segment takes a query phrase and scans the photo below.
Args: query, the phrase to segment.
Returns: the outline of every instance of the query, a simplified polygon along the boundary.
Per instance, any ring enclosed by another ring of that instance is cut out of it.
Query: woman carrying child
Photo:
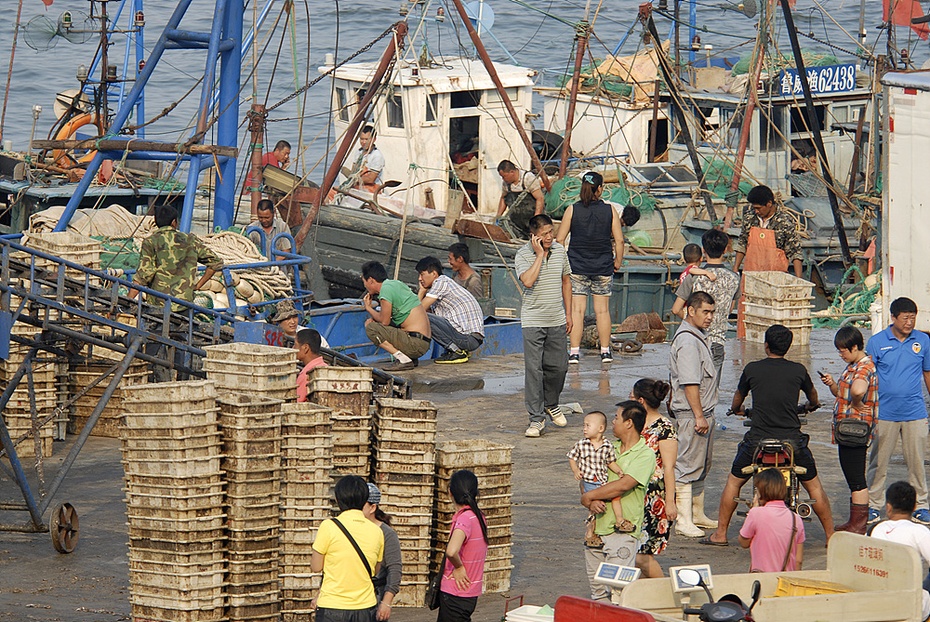
[[[656,454],[656,469],[646,489],[643,529],[646,539],[640,546],[636,558],[636,564],[646,578],[658,578],[664,576],[661,568],[655,558],[665,550],[668,544],[672,523],[677,517],[674,472],[678,449],[678,442],[674,424],[657,410],[669,394],[670,385],[664,381],[652,379],[640,379],[634,385],[630,398],[643,406],[646,411],[646,421],[642,436],[646,443]]]
[[[773,468],[760,471],[755,475],[755,490],[753,504],[739,533],[739,542],[741,547],[750,549],[751,559],[750,572],[780,572],[800,570],[803,559],[803,543],[805,539],[805,532],[803,522],[785,503],[787,487],[784,477],[778,469]]]

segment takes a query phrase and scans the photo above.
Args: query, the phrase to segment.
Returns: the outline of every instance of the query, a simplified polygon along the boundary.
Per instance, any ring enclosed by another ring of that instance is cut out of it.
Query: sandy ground
[[[507,596],[523,596],[528,604],[553,604],[560,594],[584,596],[588,593],[581,546],[585,511],[579,504],[578,489],[564,455],[581,435],[581,415],[569,416],[569,428],[548,430],[539,440],[522,437],[528,419],[523,407],[522,356],[488,357],[455,366],[424,365],[411,373],[416,398],[433,400],[439,407],[439,440],[481,438],[514,445],[514,567],[511,592],[507,595],[491,594],[482,597],[473,620],[486,622],[501,620]],[[0,620],[78,621],[127,619],[129,614],[127,543],[118,440],[91,438],[54,501],[74,503],[81,518],[80,545],[72,555],[56,554],[47,534],[20,534],[0,531]],[[625,398],[638,377],[667,377],[668,344],[648,345],[641,354],[622,356],[603,368],[592,353],[569,371],[562,402],[580,402],[585,410],[601,409],[612,413],[615,403]],[[760,345],[729,342],[722,382],[714,466],[707,482],[708,513],[712,517],[737,444],[745,430],[738,419],[724,417],[744,363],[764,356]],[[684,563],[710,562],[715,573],[748,571],[749,554],[734,543],[742,518],[736,516],[730,530],[730,548],[710,548],[676,536],[659,560],[663,568]],[[848,494],[829,435],[829,406],[812,415],[806,430],[838,522],[846,521]],[[832,346],[832,331],[815,329],[811,347],[795,347],[788,355],[812,370],[827,370],[836,375],[843,367]],[[816,519],[806,523],[805,569],[825,568],[826,559],[824,534]],[[434,611],[397,609],[391,619],[403,622],[434,620]],[[19,490],[0,473],[0,501],[21,501]],[[45,463],[48,475],[54,472],[67,450],[63,443],[56,444],[56,455]],[[0,523],[24,522],[25,513],[0,512]],[[893,462],[889,478],[898,479],[907,476],[900,458]],[[815,379],[823,403],[832,405],[832,395]]]

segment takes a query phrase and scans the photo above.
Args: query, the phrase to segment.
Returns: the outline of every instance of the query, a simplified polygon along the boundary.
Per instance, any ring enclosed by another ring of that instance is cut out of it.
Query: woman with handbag
[[[381,491],[374,483],[368,483],[369,495],[368,500],[363,511],[366,517],[380,528],[384,536],[384,546],[383,561],[379,570],[374,577],[373,581],[378,602],[376,618],[378,622],[383,622],[390,619],[392,604],[395,597],[399,590],[402,577],[402,557],[398,535],[391,526],[391,518],[380,508],[381,498]]]
[[[451,531],[442,565],[441,580],[439,587],[439,611],[437,622],[469,622],[476,606],[478,597],[482,594],[484,566],[488,548],[487,526],[483,515],[478,506],[478,479],[472,471],[461,470],[453,473],[449,485],[449,491],[456,509],[452,522]]]
[[[335,485],[335,497],[341,512],[337,518],[324,520],[320,526],[313,544],[311,564],[312,572],[323,572],[322,584],[315,604],[316,612],[316,622],[375,622],[377,607],[373,577],[379,570],[383,555],[384,537],[381,528],[365,517],[363,510],[369,498],[368,484],[359,476],[349,475],[341,478]]]
[[[754,484],[755,488],[753,504],[739,533],[738,541],[741,547],[750,549],[751,558],[750,572],[780,572],[800,570],[803,562],[803,543],[805,539],[805,532],[802,519],[786,506],[787,487],[784,476],[776,467],[756,472]]]
[[[845,524],[836,526],[835,530],[865,534],[868,520],[868,504],[869,496],[866,478],[866,455],[874,427],[878,400],[878,378],[873,361],[865,352],[863,336],[858,329],[847,325],[836,332],[834,343],[840,357],[847,365],[837,383],[830,374],[821,373],[821,379],[835,397],[833,424],[833,440],[838,446],[839,461],[851,494],[849,519]]]

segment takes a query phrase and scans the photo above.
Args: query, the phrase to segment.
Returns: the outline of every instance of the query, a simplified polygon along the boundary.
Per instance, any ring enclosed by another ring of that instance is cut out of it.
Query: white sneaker
[[[552,408],[546,408],[545,411],[547,415],[551,417],[553,424],[557,427],[567,427],[567,420],[560,407],[558,405]]]
[[[535,421],[531,422],[525,432],[525,437],[536,438],[540,437],[545,427],[545,423],[541,421]]]

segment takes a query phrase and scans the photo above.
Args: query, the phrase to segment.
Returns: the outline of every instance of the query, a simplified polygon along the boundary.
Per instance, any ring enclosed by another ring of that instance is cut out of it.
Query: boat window
[[[438,94],[430,94],[427,99],[427,103],[425,119],[428,122],[435,122],[438,115]]]
[[[785,149],[785,142],[783,137],[784,131],[784,121],[785,111],[784,106],[775,106],[771,107],[766,107],[760,111],[759,122],[760,151],[777,151]]]
[[[404,126],[403,108],[401,95],[393,94],[387,98],[387,121],[388,127],[395,128],[403,128]]]
[[[348,121],[349,119],[346,96],[346,89],[343,87],[337,87],[335,90],[335,104],[339,120],[344,121]]]
[[[480,104],[482,92],[477,90],[471,90],[469,91],[452,91],[451,96],[450,107],[454,109],[461,108],[467,108],[478,107]]]
[[[497,90],[494,89],[486,91],[486,100],[488,104],[499,104],[504,101]],[[505,91],[510,101],[515,104],[519,101],[520,88],[515,87],[506,88]]]
[[[813,129],[823,131],[826,112],[826,105],[815,105],[815,117],[818,124],[818,128],[808,128],[806,106],[791,106],[791,134],[807,134]]]
[[[831,116],[831,121],[830,125],[831,127],[835,124],[848,122],[850,120],[849,115],[849,105],[833,105],[830,110]]]

